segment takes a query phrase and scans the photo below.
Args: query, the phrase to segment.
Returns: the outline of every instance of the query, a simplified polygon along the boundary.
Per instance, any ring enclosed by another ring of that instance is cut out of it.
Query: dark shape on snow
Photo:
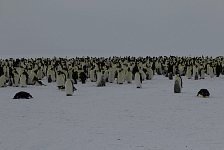
[[[200,89],[200,90],[197,94],[197,96],[201,96],[205,98],[205,97],[209,97],[210,95],[209,91],[206,89]]]
[[[12,98],[15,99],[28,99],[33,98],[31,94],[27,92],[21,91],[17,93],[16,93],[14,97]]]

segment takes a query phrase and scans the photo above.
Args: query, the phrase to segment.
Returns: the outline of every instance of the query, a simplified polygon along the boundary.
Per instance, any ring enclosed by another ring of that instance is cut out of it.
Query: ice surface
[[[224,148],[224,102],[223,98],[224,84],[224,76],[212,79],[208,77],[204,80],[190,80],[183,77],[183,86],[182,93],[174,94],[173,89],[173,80],[169,80],[162,76],[155,76],[153,80],[149,81],[143,81],[143,89],[137,89],[134,84],[128,84],[118,85],[114,83],[105,85],[107,87],[96,87],[95,83],[88,82],[85,84],[78,83],[75,87],[79,90],[71,97],[66,97],[65,92],[59,91],[54,83],[48,84],[42,87],[36,86],[30,86],[26,88],[14,87],[1,88],[0,91],[1,98],[0,103],[0,149],[3,150],[220,150]],[[18,100],[12,99],[15,93],[22,90],[29,92],[35,97],[29,100]],[[200,88],[206,88],[210,91],[211,97],[205,98],[195,97]]]

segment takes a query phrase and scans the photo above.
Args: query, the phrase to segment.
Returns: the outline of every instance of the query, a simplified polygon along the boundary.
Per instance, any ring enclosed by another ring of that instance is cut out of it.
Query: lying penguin
[[[197,94],[197,96],[203,96],[201,97],[206,98],[210,96],[210,94],[208,90],[206,89],[200,89],[200,90]]]
[[[34,97],[29,93],[24,91],[19,91],[21,92],[16,93],[14,97],[12,98],[15,99],[30,99]]]

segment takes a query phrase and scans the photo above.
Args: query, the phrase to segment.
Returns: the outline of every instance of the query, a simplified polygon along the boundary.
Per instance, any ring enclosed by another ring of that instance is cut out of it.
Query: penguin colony
[[[212,78],[215,76],[219,77],[221,73],[224,74],[224,56],[215,57],[215,58],[206,56],[196,57],[185,57],[169,56],[149,57],[151,56],[143,57],[133,57],[129,56],[125,57],[118,57],[114,56],[109,58],[99,57],[101,58],[93,57],[59,58],[56,57],[52,58],[33,58],[25,59],[27,58],[15,59],[11,58],[7,59],[0,59],[0,87],[12,86],[15,87],[27,87],[27,85],[33,85],[37,86],[44,85],[41,81],[43,78],[47,79],[48,83],[56,82],[59,90],[64,90],[67,96],[72,96],[76,89],[73,85],[80,81],[83,85],[87,82],[95,82],[97,87],[106,86],[106,82],[120,84],[126,83],[131,84],[135,84],[137,88],[141,88],[143,80],[152,80],[154,75],[162,75],[171,80],[175,79],[174,84],[174,93],[181,93],[182,81],[181,76],[185,76],[189,79],[195,79],[193,80],[203,79],[208,76]]]

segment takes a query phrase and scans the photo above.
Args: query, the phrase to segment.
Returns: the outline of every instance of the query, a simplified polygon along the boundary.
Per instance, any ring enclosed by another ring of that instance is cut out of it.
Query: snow
[[[1,97],[0,104],[0,149],[3,150],[181,150],[221,150],[224,146],[224,108],[223,94],[224,88],[224,77],[212,78],[207,77],[205,80],[190,80],[183,77],[183,86],[182,93],[176,94],[173,91],[173,81],[161,76],[156,75],[153,80],[143,81],[143,89],[137,89],[134,84],[128,84],[118,85],[114,83],[107,84],[106,87],[96,87],[95,83],[87,82],[87,84],[78,83],[75,87],[79,90],[71,97],[65,96],[65,92],[57,89],[55,83],[49,84],[45,82],[48,86],[30,86],[26,88],[14,87],[1,88],[0,93]],[[34,99],[26,100],[22,99],[18,100],[12,99],[15,93],[22,90],[29,92],[33,95]],[[202,98],[195,96],[200,88],[207,88],[210,92],[211,98]]]

